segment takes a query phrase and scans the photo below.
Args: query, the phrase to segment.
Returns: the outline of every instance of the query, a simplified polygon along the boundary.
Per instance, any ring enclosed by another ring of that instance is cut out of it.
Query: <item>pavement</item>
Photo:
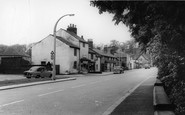
[[[153,101],[153,87],[156,80],[155,77],[152,77],[144,82],[139,86],[129,95],[115,108],[113,110],[111,113],[106,115],[152,115],[154,114]]]

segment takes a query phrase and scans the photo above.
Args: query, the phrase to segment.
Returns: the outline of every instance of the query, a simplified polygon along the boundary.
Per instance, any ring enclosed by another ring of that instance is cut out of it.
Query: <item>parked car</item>
[[[37,78],[41,77],[42,78],[47,77],[51,78],[52,76],[52,72],[47,70],[46,67],[42,66],[34,66],[29,69],[30,70],[24,71],[24,76],[27,78],[33,78],[31,77]]]
[[[123,67],[119,66],[115,66],[113,70],[113,72],[114,74],[119,73],[119,74],[124,73],[124,71]]]
[[[146,69],[150,69],[150,65],[149,64],[145,64],[144,67]]]

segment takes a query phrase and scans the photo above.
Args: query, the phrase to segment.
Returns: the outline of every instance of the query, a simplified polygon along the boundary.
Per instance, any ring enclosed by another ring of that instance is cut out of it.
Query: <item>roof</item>
[[[85,43],[89,43],[86,41],[85,40],[74,33],[63,29],[61,28],[63,30],[71,35],[77,39],[81,42]]]
[[[96,52],[91,48],[89,48],[89,53],[96,54]]]
[[[8,47],[8,49],[7,47],[5,51],[0,53],[0,56],[10,56],[23,57],[30,57],[28,54],[16,51],[14,48],[10,47]]]
[[[116,57],[127,57],[127,54],[124,52],[119,52],[118,54],[118,52],[114,54]]]
[[[149,58],[149,55],[143,52],[139,52],[141,53],[135,56],[136,61],[140,56],[142,56],[147,60],[149,60],[150,56]]]
[[[71,46],[69,47],[80,49],[79,46],[75,45],[72,43],[63,38],[59,36],[56,36],[56,38],[67,45]]]
[[[115,56],[109,53],[106,53],[98,49],[92,49],[100,55],[108,57],[114,57],[115,59]]]

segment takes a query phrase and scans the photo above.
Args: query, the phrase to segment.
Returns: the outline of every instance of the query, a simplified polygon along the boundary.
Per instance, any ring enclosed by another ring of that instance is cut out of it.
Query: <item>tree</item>
[[[177,114],[185,114],[185,101],[184,103],[185,98],[180,97],[185,97],[185,93],[181,92],[177,89],[183,90],[185,87],[185,44],[185,18],[184,14],[185,10],[185,2],[175,1],[166,2],[164,1],[117,1],[117,2],[110,0],[108,1],[91,1],[91,5],[98,8],[101,15],[104,12],[108,12],[114,14],[113,21],[115,21],[115,24],[122,22],[129,27],[131,34],[140,45],[142,48],[142,50],[149,50],[153,56],[156,64],[159,69],[159,77],[162,78],[168,91],[169,96],[172,101],[177,106],[176,111]]]

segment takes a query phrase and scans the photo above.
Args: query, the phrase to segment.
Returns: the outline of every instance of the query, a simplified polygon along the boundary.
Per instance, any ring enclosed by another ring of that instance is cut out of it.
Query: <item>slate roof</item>
[[[131,56],[134,60],[136,60],[141,56],[142,56],[147,60],[149,61],[150,60],[150,56],[142,51],[136,54]]]
[[[114,57],[115,59],[115,56],[109,53],[106,53],[98,49],[92,49],[100,55],[108,57]]]
[[[149,55],[145,54],[147,53],[143,53],[137,57],[137,59],[142,55],[145,59],[149,61],[150,59]]]
[[[97,54],[96,53],[92,48],[89,48],[89,53]]]
[[[30,57],[28,54],[19,52],[14,49],[15,48],[9,47],[8,48],[7,47],[5,51],[0,53],[0,56],[10,56],[23,57]]]
[[[124,52],[118,52],[114,54],[116,57],[127,57],[127,54]]]
[[[76,45],[70,42],[63,38],[59,36],[56,36],[56,38],[67,45],[71,46],[69,47],[80,49],[79,46]]]
[[[62,29],[63,30],[71,35],[76,38],[81,42],[85,43],[89,43],[74,33],[66,30]]]

